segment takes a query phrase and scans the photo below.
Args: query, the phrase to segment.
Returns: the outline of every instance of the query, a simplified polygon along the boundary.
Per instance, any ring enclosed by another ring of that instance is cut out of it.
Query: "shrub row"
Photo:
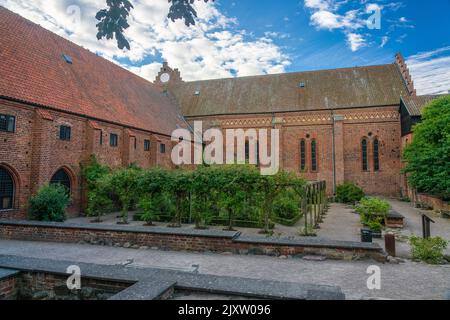
[[[287,221],[299,217],[302,198],[306,182],[294,174],[281,172],[273,176],[262,176],[256,167],[248,165],[200,166],[195,170],[167,170],[160,168],[144,170],[134,166],[113,171],[101,167],[93,158],[90,164],[84,168],[83,172],[88,181],[89,190],[88,199],[88,214],[98,219],[117,204],[121,209],[122,223],[127,223],[128,211],[135,206],[142,211],[137,218],[144,221],[149,225],[156,221],[170,221],[171,226],[177,227],[186,222],[194,221],[199,229],[209,225],[226,224],[230,230],[236,223],[261,227],[267,231],[273,225],[272,220]]]

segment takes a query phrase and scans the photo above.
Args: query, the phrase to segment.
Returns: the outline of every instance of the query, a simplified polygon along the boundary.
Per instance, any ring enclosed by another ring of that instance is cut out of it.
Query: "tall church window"
[[[306,142],[303,138],[300,142],[300,167],[301,171],[305,171],[306,169]]]
[[[363,171],[368,171],[368,142],[366,138],[364,138],[361,143],[362,153],[362,167]]]
[[[14,182],[12,177],[9,172],[5,169],[4,168],[0,168],[0,210],[6,210],[11,209],[13,208],[14,186]]]
[[[316,140],[313,139],[311,143],[311,168],[313,172],[317,171],[317,144]]]
[[[50,183],[53,184],[59,184],[65,187],[69,195],[71,192],[71,183],[70,178],[64,169],[60,169],[55,173],[51,179]]]
[[[374,171],[379,171],[380,169],[380,165],[379,148],[379,140],[377,139],[375,139],[373,143],[373,149]]]

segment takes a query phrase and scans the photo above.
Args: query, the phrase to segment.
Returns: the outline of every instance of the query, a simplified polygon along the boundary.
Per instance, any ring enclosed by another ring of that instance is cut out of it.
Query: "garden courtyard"
[[[422,214],[426,214],[436,222],[431,225],[432,236],[438,236],[444,239],[450,240],[450,219],[445,219],[432,211],[417,209],[410,203],[392,199],[386,199],[390,204],[392,209],[405,217],[405,225],[403,229],[388,229],[383,232],[393,232],[396,236],[396,240],[397,257],[407,259],[411,259],[411,250],[407,238],[412,235],[422,236]],[[363,228],[359,216],[350,205],[336,203],[332,203],[320,226],[316,231],[317,237],[333,240],[353,241],[357,242],[361,241],[361,228]],[[304,216],[292,226],[288,226],[276,224],[270,237],[295,239],[304,238],[301,234],[304,227]],[[102,217],[102,222],[98,223],[104,225],[116,225],[121,213],[117,212]],[[234,229],[240,232],[244,235],[255,236],[261,236],[260,229],[256,228],[234,227]],[[68,223],[83,224],[92,224],[92,217],[78,217],[67,220]],[[126,227],[132,228],[138,226],[142,226],[146,223],[134,220],[136,212],[130,212],[128,219],[129,223]],[[166,227],[169,223],[161,222],[154,222],[154,226]],[[181,228],[195,229],[195,224],[183,224]],[[384,248],[384,239],[374,239],[374,241]],[[208,228],[222,230],[223,226],[212,226]],[[450,256],[450,248],[446,248],[445,253]]]

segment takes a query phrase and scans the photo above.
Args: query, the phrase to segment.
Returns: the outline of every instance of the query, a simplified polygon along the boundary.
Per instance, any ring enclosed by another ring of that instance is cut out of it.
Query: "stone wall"
[[[10,276],[12,277],[8,277],[1,279],[0,280],[0,300],[13,300],[15,299],[17,295],[18,289],[17,277],[15,276]]]
[[[307,238],[295,240],[281,239],[274,239],[263,237],[251,237],[243,236],[238,232],[229,232],[217,230],[202,230],[149,227],[129,227],[117,226],[53,223],[22,221],[0,221],[0,239],[55,242],[68,243],[86,243],[139,248],[145,247],[163,250],[207,252],[238,254],[253,254],[260,255],[283,256],[321,255],[333,259],[342,259],[349,260],[363,258],[372,258],[384,261],[383,250],[376,244],[371,244],[355,242],[335,241],[317,238]]]

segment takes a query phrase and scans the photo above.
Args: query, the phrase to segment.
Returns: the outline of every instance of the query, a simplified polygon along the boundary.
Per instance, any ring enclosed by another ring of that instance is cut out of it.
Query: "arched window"
[[[50,182],[52,184],[59,184],[65,187],[70,195],[71,191],[71,183],[70,178],[66,171],[64,169],[60,169],[54,174]]]
[[[0,168],[0,210],[6,210],[11,209],[13,208],[14,188],[14,182],[12,177],[9,172],[5,169],[4,168]]]
[[[376,138],[373,143],[373,153],[374,167],[374,171],[378,171],[380,170],[380,166],[379,149],[379,140]]]
[[[363,171],[368,171],[368,142],[366,138],[364,138],[361,143],[362,151],[362,165]]]
[[[316,140],[313,139],[311,143],[311,168],[313,172],[317,171],[317,144]]]
[[[300,143],[300,167],[301,171],[305,171],[306,169],[306,143],[304,139],[302,139]]]

